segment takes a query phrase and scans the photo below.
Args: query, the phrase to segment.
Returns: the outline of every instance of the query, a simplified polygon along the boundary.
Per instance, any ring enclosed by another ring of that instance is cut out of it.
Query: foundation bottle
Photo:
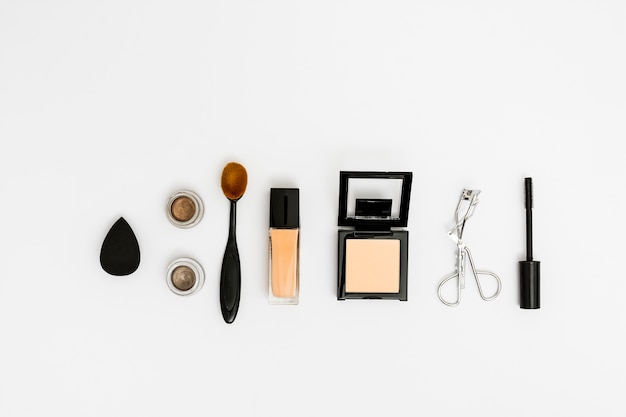
[[[269,258],[269,304],[298,304],[299,300],[299,249],[300,235],[299,212],[299,189],[293,188],[271,188],[270,193]]]

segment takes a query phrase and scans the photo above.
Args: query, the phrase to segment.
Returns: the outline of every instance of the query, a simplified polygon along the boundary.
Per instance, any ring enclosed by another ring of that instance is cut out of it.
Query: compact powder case
[[[393,299],[407,301],[408,251],[408,231],[399,229],[407,226],[412,177],[412,172],[376,172],[340,171],[340,179],[338,225],[342,228],[338,231],[338,275],[337,296],[338,300],[353,299]]]
[[[188,190],[181,190],[172,195],[168,200],[166,207],[166,213],[169,220],[172,224],[180,228],[189,228],[194,226],[199,223],[203,216],[204,212],[204,206],[202,200],[195,192]]]
[[[171,291],[179,295],[190,295],[195,293],[201,289],[204,283],[204,272],[200,264],[192,258],[179,258],[171,263],[167,268],[166,279],[167,284]]]

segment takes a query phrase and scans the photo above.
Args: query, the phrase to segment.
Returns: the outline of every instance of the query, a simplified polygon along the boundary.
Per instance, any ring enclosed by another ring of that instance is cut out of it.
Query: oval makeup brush
[[[241,275],[240,262],[236,239],[236,203],[243,195],[247,186],[247,173],[245,168],[238,163],[230,162],[224,167],[221,178],[221,187],[224,194],[230,201],[230,218],[229,233],[221,270],[220,287],[220,301],[221,311],[225,322],[230,323],[234,321],[237,314],[240,300],[241,280]]]

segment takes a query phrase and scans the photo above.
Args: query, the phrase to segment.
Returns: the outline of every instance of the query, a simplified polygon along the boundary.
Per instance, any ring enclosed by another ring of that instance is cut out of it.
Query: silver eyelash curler
[[[438,287],[438,296],[442,303],[448,306],[456,306],[460,304],[461,298],[461,290],[465,288],[465,261],[466,255],[469,260],[471,269],[478,287],[479,294],[483,300],[488,301],[495,299],[499,295],[501,288],[501,280],[495,273],[483,270],[477,270],[473,259],[469,249],[462,239],[465,223],[473,214],[475,207],[478,203],[478,196],[481,190],[472,190],[464,189],[462,193],[455,213],[456,223],[455,227],[448,232],[448,236],[457,244],[457,262],[456,271],[443,278]],[[495,278],[497,282],[497,288],[494,294],[487,297],[483,293],[478,275],[489,275]],[[457,277],[457,297],[456,301],[450,302],[445,300],[441,293],[443,284]],[[464,215],[460,219],[461,206],[468,205]]]

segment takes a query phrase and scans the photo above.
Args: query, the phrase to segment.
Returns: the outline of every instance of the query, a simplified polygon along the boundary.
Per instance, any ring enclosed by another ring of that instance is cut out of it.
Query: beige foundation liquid
[[[271,272],[271,294],[274,299],[289,300],[293,300],[297,295],[298,271],[298,257],[299,229],[274,229],[270,231],[270,247],[271,252],[270,256]]]

